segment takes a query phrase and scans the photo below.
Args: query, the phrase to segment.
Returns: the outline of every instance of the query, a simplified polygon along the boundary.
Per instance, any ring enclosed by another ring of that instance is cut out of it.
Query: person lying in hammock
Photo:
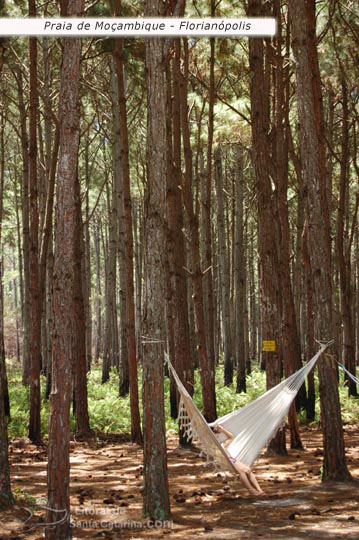
[[[252,495],[257,496],[264,496],[265,494],[259,485],[257,480],[252,471],[250,467],[248,467],[242,463],[237,459],[231,456],[227,450],[227,446],[231,443],[234,438],[234,434],[227,430],[226,430],[222,425],[218,424],[212,428],[215,434],[219,433],[223,433],[227,438],[221,445],[226,452],[233,465],[238,472],[240,479],[242,483],[248,490]]]

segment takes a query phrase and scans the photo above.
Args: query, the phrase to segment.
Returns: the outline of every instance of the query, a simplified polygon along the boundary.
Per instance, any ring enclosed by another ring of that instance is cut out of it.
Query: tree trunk
[[[8,445],[7,422],[4,405],[5,397],[3,391],[4,387],[0,383],[0,508],[8,504],[13,502],[13,498],[11,490],[10,475],[10,470],[8,456]],[[5,354],[3,343],[0,342],[0,363],[1,365],[5,364]],[[2,278],[1,274],[0,278]]]
[[[321,88],[315,32],[315,4],[309,0],[289,0],[289,12],[292,31],[292,43],[296,66],[296,74],[298,115],[301,121],[300,141],[306,197],[306,209],[308,220],[308,246],[313,279],[317,337],[321,341],[329,340],[332,336],[332,282],[330,248],[330,225],[328,207],[325,162],[324,126],[323,119]],[[320,384],[321,412],[323,435],[324,456],[322,481],[333,480],[341,481],[351,479],[346,462],[335,363],[327,356],[318,363]]]
[[[123,199],[125,226],[126,280],[127,303],[126,307],[127,323],[127,337],[130,390],[131,426],[131,440],[140,444],[142,441],[142,436],[139,409],[138,382],[136,344],[135,303],[134,270],[133,263],[134,258],[133,239],[132,216],[132,204],[130,184],[129,146],[125,87],[123,57],[123,42],[121,38],[115,41],[115,63],[117,76],[120,131],[121,155],[123,190]],[[117,17],[120,13],[119,6],[120,2],[115,2],[116,9],[115,10]]]
[[[303,195],[301,187],[298,187],[298,194],[296,224],[295,255],[295,259],[293,263],[293,297],[295,305],[295,314],[299,336],[303,336],[300,341],[301,349],[305,347],[304,338],[305,333],[303,325],[302,315],[303,311],[303,305],[305,302],[305,286],[304,284],[305,280],[304,273],[305,271],[303,265],[301,247],[301,236],[303,232],[304,222],[304,216]]]
[[[351,244],[349,238],[349,232],[345,224],[346,220],[346,216],[349,211],[348,205],[346,202],[349,189],[348,166],[349,160],[349,139],[348,110],[348,90],[343,67],[339,59],[341,73],[342,101],[342,133],[341,142],[342,146],[340,164],[339,196],[337,216],[337,244],[336,242],[339,271],[340,299],[340,305],[341,317],[343,328],[343,347],[342,360],[347,370],[355,375],[355,344],[354,329],[352,311],[351,261]],[[358,396],[355,382],[348,376],[344,376],[348,383],[348,396]]]
[[[104,350],[102,368],[102,380],[101,378],[102,385],[108,381],[111,367],[112,323],[112,313],[111,306],[114,304],[109,301],[110,287],[110,276],[109,265],[110,261],[109,252],[110,235],[109,228],[105,226],[101,231],[103,247],[105,275],[104,279],[105,281],[105,315],[104,330]],[[107,182],[106,189],[107,211],[110,217],[110,194]]]
[[[53,217],[53,213],[56,173],[60,136],[59,126],[56,124],[56,129],[52,154],[50,154],[50,149],[48,149],[49,155],[48,159],[49,163],[46,165],[47,177],[47,194],[45,214],[43,222],[42,239],[41,244],[39,268],[40,279],[39,300],[42,316],[42,359],[43,368],[46,375],[46,399],[48,399],[51,391],[51,371],[52,367],[51,348],[52,341],[51,336],[52,314],[52,294],[53,260],[53,248],[52,244],[53,236],[53,225],[52,221]],[[46,107],[50,106],[47,102]]]
[[[247,262],[246,249],[244,249],[242,265],[242,273],[244,276],[244,281],[243,285],[244,289],[243,295],[244,297],[243,302],[244,316],[243,314],[244,322],[243,321],[244,328],[244,359],[247,375],[251,374],[251,361],[249,357],[249,313],[248,290],[248,267]],[[245,220],[244,237],[248,238],[247,229],[248,220],[246,216]],[[247,244],[247,240],[243,240],[246,242],[245,247]]]
[[[185,52],[184,73],[179,73],[179,61],[180,63],[179,50],[176,54],[177,66],[177,71],[179,79],[179,92],[185,167],[183,190],[184,203],[191,240],[192,278],[194,312],[196,323],[197,351],[199,360],[203,400],[204,416],[209,423],[217,418],[216,409],[215,382],[215,366],[210,364],[210,360],[207,350],[205,331],[204,303],[203,298],[203,277],[201,268],[199,231],[198,216],[194,211],[193,207],[192,192],[193,183],[192,174],[192,156],[188,118],[187,92],[188,78],[188,46],[185,40]]]
[[[60,147],[58,173],[55,258],[54,265],[54,294],[53,298],[54,316],[53,339],[53,376],[50,400],[49,448],[48,455],[48,509],[46,519],[47,523],[57,523],[52,527],[46,527],[45,536],[47,540],[66,540],[71,538],[69,485],[70,477],[69,449],[70,435],[70,410],[72,374],[76,353],[76,307],[74,298],[76,287],[74,278],[76,262],[76,228],[78,212],[76,205],[78,201],[78,179],[79,119],[79,88],[81,45],[81,39],[72,37],[63,39],[60,102]],[[76,0],[69,4],[62,16],[81,16],[84,5],[83,0]]]
[[[10,414],[9,406],[8,389],[6,374],[5,352],[4,341],[4,332],[3,323],[4,319],[3,298],[3,268],[2,245],[2,229],[3,207],[4,184],[5,172],[5,156],[4,133],[5,126],[4,113],[2,112],[0,118],[0,145],[1,149],[0,164],[0,254],[0,508],[8,504],[13,502],[10,479],[10,470],[8,456],[7,416]],[[1,73],[1,65],[0,67],[0,75]]]
[[[114,198],[116,198],[116,219],[118,232],[119,276],[120,323],[120,367],[119,395],[123,397],[127,395],[129,391],[129,369],[128,346],[128,331],[127,308],[128,296],[126,274],[125,228],[124,210],[123,201],[123,170],[121,152],[121,134],[118,87],[117,77],[115,69],[115,57],[111,69],[112,95],[113,125],[113,168],[114,184],[112,205],[115,204]],[[115,298],[116,294],[114,290]]]
[[[255,265],[254,256],[254,245],[255,241],[254,234],[254,228],[255,227],[251,226],[249,232],[249,251],[248,264],[249,274],[248,278],[249,282],[249,297],[250,319],[250,337],[249,356],[250,360],[257,359],[259,362],[259,357],[257,358],[258,345],[258,309],[256,299],[256,289],[255,284],[254,263]]]
[[[193,396],[193,369],[191,359],[188,300],[187,280],[184,269],[186,265],[186,256],[183,230],[184,222],[182,199],[181,146],[180,111],[178,85],[178,79],[175,66],[173,65],[173,100],[172,109],[170,104],[171,90],[169,86],[168,91],[167,113],[168,125],[167,141],[168,149],[167,200],[168,240],[168,252],[171,269],[174,295],[174,356],[173,360],[175,368],[188,392]],[[171,379],[175,402],[171,406],[171,413],[178,413],[178,393],[175,382]],[[181,429],[179,435],[180,446],[188,446],[188,441]],[[176,51],[179,51],[179,41],[176,40]]]
[[[166,196],[166,215],[167,219],[166,242],[168,257],[168,268],[166,268],[166,290],[167,296],[166,300],[167,310],[167,318],[171,318],[167,322],[168,329],[167,330],[168,354],[177,372],[179,371],[177,363],[175,341],[176,306],[175,260],[176,240],[183,237],[182,231],[176,228],[172,214],[175,191],[181,186],[181,176],[174,162],[174,149],[181,165],[180,126],[180,112],[178,103],[178,89],[172,90],[172,79],[176,79],[176,75],[174,67],[174,62],[166,64],[166,80],[167,84],[166,99],[166,107],[167,111],[166,122],[167,148],[167,173]],[[170,414],[173,419],[177,419],[179,410],[179,394],[177,386],[173,377],[165,365],[165,374],[170,378]],[[186,437],[183,437],[183,433],[179,425],[179,442],[186,445]],[[174,135],[177,139],[177,144],[173,143]],[[177,42],[175,47],[179,48]]]
[[[355,263],[356,277],[355,275],[356,283],[356,292],[354,302],[355,309],[356,315],[356,323],[355,327],[356,333],[355,331],[356,336],[355,345],[355,355],[356,365],[359,366],[359,232],[357,227],[355,230],[355,251],[356,255],[355,259]]]
[[[119,202],[118,197],[120,186],[119,187],[120,180],[119,176],[121,173],[119,169],[120,164],[115,154],[119,154],[118,141],[116,137],[114,152],[114,161],[116,158],[116,166],[114,163],[114,171],[112,183],[112,191],[108,195],[109,218],[108,237],[109,244],[108,245],[107,282],[108,286],[107,290],[108,322],[108,350],[110,367],[119,367],[119,347],[118,324],[116,295],[117,283],[117,267],[118,245],[118,232]]]
[[[20,361],[20,340],[19,331],[18,308],[18,287],[17,278],[12,281],[13,285],[13,289],[14,295],[13,297],[15,314],[15,322],[16,342],[16,360],[19,365]],[[16,264],[16,259],[15,250],[13,253],[13,270],[15,273],[17,269]],[[0,316],[1,318],[1,313]]]
[[[42,48],[43,66],[43,85],[42,98],[44,106],[44,140],[41,139],[40,147],[41,149],[40,159],[45,167],[40,167],[42,190],[39,197],[40,209],[40,236],[44,231],[48,208],[50,190],[52,190],[52,201],[54,192],[55,171],[53,177],[53,185],[51,182],[52,146],[53,141],[52,130],[53,126],[51,106],[51,69],[48,37],[44,35],[40,43]],[[51,355],[51,349],[49,349],[51,326],[48,325],[47,310],[47,296],[48,284],[45,271],[44,279],[42,279],[42,264],[45,258],[45,268],[49,259],[47,252],[48,244],[46,247],[46,253],[44,253],[43,246],[43,241],[41,241],[39,264],[40,279],[39,282],[40,290],[41,328],[41,355],[43,372],[49,381],[49,370],[51,370],[51,361],[49,355]],[[59,132],[58,125],[56,125],[57,140],[56,163],[57,159]],[[41,122],[39,124],[39,138],[42,133]],[[52,225],[53,201],[50,212]],[[47,390],[46,395],[48,399]]]
[[[1,378],[0,383],[0,508],[8,504],[13,502],[10,479],[10,470],[8,456],[8,445],[7,422],[5,411],[5,406],[6,397],[4,394],[5,385],[3,384],[2,373],[0,373]],[[1,372],[5,371],[5,353],[3,336],[0,328],[0,364]],[[2,261],[0,261],[0,316],[2,316]],[[1,213],[0,215],[0,243],[1,241]]]
[[[90,428],[88,406],[87,379],[86,333],[86,320],[84,300],[84,291],[86,284],[82,278],[86,273],[85,248],[83,234],[83,227],[81,207],[81,202],[80,185],[77,177],[74,188],[75,194],[76,215],[74,244],[74,289],[75,327],[74,331],[76,339],[76,346],[74,360],[74,383],[76,426],[75,428],[77,437],[87,438],[92,433]]]
[[[85,244],[84,251],[84,266],[85,278],[83,282],[85,318],[86,332],[86,361],[87,371],[91,371],[92,357],[92,339],[93,335],[92,326],[92,315],[91,311],[92,307],[91,296],[92,292],[91,267],[91,250],[90,248],[91,244],[89,220],[90,218],[89,214],[90,194],[90,175],[88,153],[89,155],[89,145],[87,145],[85,154],[86,156],[85,173],[86,183],[85,206],[85,220],[83,225],[84,231],[84,240]]]
[[[214,302],[213,269],[212,242],[212,221],[211,216],[212,200],[212,155],[214,128],[215,81],[215,75],[214,71],[215,61],[215,38],[210,38],[210,46],[209,87],[208,98],[209,102],[208,107],[208,132],[207,155],[207,164],[205,194],[205,204],[203,209],[205,225],[204,233],[204,243],[205,247],[204,260],[204,264],[206,272],[203,277],[205,290],[207,298],[207,348],[210,364],[214,366],[216,362],[214,329],[215,317]],[[233,378],[233,365],[227,365],[227,378],[231,382]],[[215,1],[211,0],[211,17],[215,17]]]
[[[92,325],[91,302],[91,265],[90,248],[91,244],[90,233],[90,211],[89,207],[90,201],[90,178],[94,162],[95,162],[99,147],[95,150],[92,165],[90,161],[91,139],[86,129],[85,135],[83,157],[84,169],[83,173],[85,186],[83,195],[81,193],[81,199],[84,208],[83,217],[81,212],[82,233],[81,236],[81,250],[83,258],[83,269],[82,284],[85,324],[86,368],[87,372],[91,370],[92,354]],[[100,194],[103,193],[101,189]]]
[[[24,311],[24,294],[23,271],[23,263],[22,248],[21,229],[20,218],[19,205],[19,201],[17,187],[17,178],[15,175],[14,186],[14,195],[15,209],[16,219],[17,241],[18,269],[19,279],[20,304],[21,308],[21,316],[22,338],[22,348],[24,345],[24,335],[23,331]],[[20,348],[19,349],[19,353],[21,353]]]
[[[260,270],[261,305],[262,353],[265,357],[267,388],[274,386],[280,382],[281,374],[281,363],[279,355],[280,301],[278,286],[279,257],[278,248],[278,217],[275,213],[275,203],[271,179],[271,173],[270,166],[271,162],[269,132],[269,75],[264,40],[257,38],[249,38],[249,61],[252,74],[251,85],[251,109],[253,162],[255,173],[256,195],[257,199],[259,231],[258,242]],[[286,454],[284,429],[270,442],[269,453]],[[266,15],[259,0],[250,0],[248,14],[252,16],[261,16]],[[264,343],[269,341],[270,345]]]
[[[53,287],[53,273],[54,263],[53,242],[51,237],[48,249],[47,274],[47,285],[45,303],[45,311],[46,323],[48,328],[47,337],[47,353],[46,357],[47,361],[46,378],[46,399],[49,399],[51,389],[52,367],[52,343],[51,330],[53,322],[53,307],[52,303],[53,297],[52,293]]]
[[[236,361],[237,369],[236,392],[246,392],[246,371],[245,338],[244,314],[246,298],[245,261],[244,234],[244,218],[243,214],[244,198],[244,178],[243,174],[244,164],[244,159],[242,150],[238,149],[235,174],[236,182],[236,192],[235,243],[234,247],[235,255],[235,264],[234,268],[235,272],[235,337]]]
[[[306,222],[305,224],[302,236],[302,255],[304,271],[304,277],[305,281],[304,285],[305,295],[305,304],[306,334],[306,356],[308,360],[314,356],[315,352],[315,335],[314,328],[315,322],[313,300],[313,283],[308,244],[308,227]],[[308,421],[313,421],[315,418],[315,394],[314,371],[312,369],[308,376],[308,395],[306,411],[306,416]]]
[[[133,209],[133,226],[135,250],[134,257],[135,255],[135,271],[136,309],[136,353],[139,363],[141,360],[141,342],[142,310],[142,251],[143,253],[142,242],[139,238],[141,238],[142,234],[140,211],[138,203],[135,201]]]
[[[29,333],[30,317],[29,306],[30,308],[29,291],[29,259],[30,255],[29,226],[29,166],[28,143],[28,137],[26,123],[26,110],[24,100],[24,92],[21,68],[15,71],[15,75],[18,91],[18,95],[20,118],[21,140],[21,151],[23,168],[22,175],[21,203],[22,219],[23,251],[24,296],[23,301],[23,318],[22,322],[23,326],[22,377],[22,384],[27,385],[30,381],[30,369],[31,365],[30,354],[30,338]]]
[[[0,122],[0,203],[0,388],[1,395],[0,398],[3,402],[2,403],[4,413],[10,420],[10,405],[5,358],[4,333],[4,302],[3,279],[3,268],[4,262],[2,252],[2,228],[3,206],[3,202],[5,178],[5,153],[4,134],[5,124],[4,115],[1,113]]]
[[[30,121],[29,136],[29,177],[30,199],[30,239],[29,262],[29,273],[30,319],[29,323],[31,348],[30,349],[31,364],[30,399],[29,438],[35,444],[39,444],[41,440],[41,421],[40,417],[41,409],[40,380],[41,356],[41,315],[39,269],[39,241],[38,185],[37,166],[37,119],[38,115],[37,44],[37,38],[30,38],[29,43],[30,65],[30,98],[29,117]],[[29,0],[29,17],[36,16],[35,0]]]
[[[124,215],[123,208],[120,209],[119,222],[119,290],[120,312],[120,372],[119,395],[123,397],[128,395],[130,382],[129,377],[129,366],[128,343],[127,305],[126,282],[126,271],[125,240]]]
[[[274,0],[274,13],[278,22],[278,29],[275,41],[276,48],[274,85],[275,103],[274,117],[275,133],[274,144],[276,197],[279,226],[279,267],[281,319],[281,344],[283,355],[285,377],[289,376],[301,367],[301,353],[297,325],[290,272],[290,235],[288,213],[288,155],[289,151],[288,136],[289,112],[289,91],[288,84],[285,84],[285,76],[289,83],[289,76],[283,65],[282,42],[282,22],[280,4],[280,0]],[[302,449],[303,447],[300,437],[295,408],[290,408],[289,421],[292,448]],[[296,398],[299,406],[304,406],[306,401],[305,386],[303,384]]]
[[[222,322],[224,353],[224,384],[227,385],[231,384],[233,380],[233,357],[231,328],[230,297],[230,265],[226,246],[227,246],[226,238],[223,193],[223,184],[222,161],[220,147],[218,146],[214,153],[217,200],[218,207],[217,212],[218,245],[219,255],[219,269],[221,277]]]
[[[102,352],[102,319],[101,300],[102,296],[101,279],[100,251],[100,241],[99,226],[97,221],[96,221],[93,228],[93,236],[95,257],[96,277],[96,288],[94,300],[95,306],[95,330],[96,328],[95,337],[95,359],[98,360]]]
[[[144,329],[145,337],[143,357],[143,400],[144,442],[144,475],[143,510],[144,516],[157,520],[166,520],[170,515],[170,506],[167,471],[163,382],[163,338],[161,331],[164,314],[163,305],[164,292],[163,288],[164,272],[163,263],[161,255],[165,240],[164,231],[166,173],[166,92],[164,42],[161,38],[154,37],[146,41],[146,68],[148,117],[147,118],[147,162],[148,166],[147,191],[145,198],[145,249],[146,279]],[[146,0],[145,16],[163,17],[163,8],[161,0]]]

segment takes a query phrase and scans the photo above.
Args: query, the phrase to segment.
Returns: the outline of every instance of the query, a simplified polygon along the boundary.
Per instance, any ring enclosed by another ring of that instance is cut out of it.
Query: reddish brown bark
[[[1,253],[0,258],[0,508],[4,505],[11,503],[13,499],[11,491],[10,474],[8,455],[8,445],[7,422],[6,416],[9,416],[9,410],[5,410],[9,407],[8,394],[8,388],[6,374],[3,319],[4,312],[3,307],[3,262]],[[0,246],[2,246],[2,229],[3,207],[5,164],[4,130],[5,125],[3,112],[0,119],[0,146],[1,150],[0,165]]]
[[[29,169],[28,140],[27,125],[26,127],[27,116],[24,98],[23,78],[21,69],[15,69],[14,74],[16,81],[18,93],[18,104],[20,116],[21,149],[22,163],[21,209],[22,217],[22,237],[23,243],[22,247],[23,253],[23,280],[24,284],[23,307],[23,318],[22,322],[23,328],[22,372],[22,384],[27,385],[30,381],[30,370],[31,366],[30,351],[29,320],[30,322],[29,303]]]
[[[4,402],[3,385],[0,384],[0,508],[8,504],[13,502],[13,498],[11,490],[10,475],[10,470],[8,456],[8,445],[7,422],[5,414]],[[0,361],[1,363],[5,362],[2,345],[0,343]]]
[[[4,413],[10,420],[10,403],[8,385],[5,357],[4,332],[4,300],[3,277],[3,272],[4,264],[2,252],[0,254],[0,387],[1,395],[0,399],[3,401]],[[2,112],[0,119],[0,247],[2,247],[2,228],[3,206],[4,189],[5,179],[5,141],[4,137],[5,121],[5,117]]]
[[[231,384],[233,377],[233,352],[231,318],[231,306],[230,295],[231,291],[230,278],[230,266],[228,254],[228,244],[226,236],[225,214],[224,209],[222,159],[220,146],[218,145],[214,153],[215,175],[215,180],[217,196],[217,223],[218,245],[218,251],[220,279],[220,283],[219,290],[221,299],[222,333],[224,357],[224,381],[225,385]]]
[[[166,136],[166,91],[164,39],[153,37],[146,41],[146,70],[148,115],[147,120],[147,190],[145,196],[145,257],[146,271],[144,329],[143,372],[144,471],[143,514],[152,519],[163,520],[170,516],[170,504],[168,486],[165,428],[163,380],[164,373],[163,342],[162,327],[164,316],[163,290],[164,274],[162,251],[165,242],[164,229],[166,176],[167,170],[166,157],[167,153]],[[145,12],[147,17],[163,17],[163,3],[159,0],[147,0]]]
[[[176,370],[189,393],[193,395],[193,368],[191,364],[190,335],[188,317],[188,300],[187,279],[184,269],[186,265],[186,255],[183,231],[184,223],[182,200],[181,147],[180,114],[178,86],[178,79],[174,73],[173,82],[173,92],[171,92],[171,81],[168,79],[167,104],[167,127],[168,163],[167,186],[167,206],[168,236],[167,240],[173,295],[173,306],[174,353],[173,362]],[[172,382],[173,402],[171,399],[171,411],[177,418],[178,408],[178,394],[175,383]],[[181,430],[179,436],[181,446],[185,446],[189,443]],[[170,98],[173,93],[173,102],[171,107]],[[176,67],[172,66],[173,74]]]
[[[215,318],[214,303],[213,271],[212,264],[212,222],[211,218],[212,196],[212,155],[214,128],[215,81],[215,75],[214,71],[215,61],[215,38],[210,38],[210,55],[208,105],[208,132],[207,155],[206,185],[205,188],[205,204],[203,208],[205,224],[204,235],[204,240],[205,250],[204,257],[206,273],[203,278],[204,282],[205,292],[207,296],[207,349],[211,365],[215,366],[216,359],[215,352],[214,322]],[[230,384],[233,379],[233,362],[227,360],[225,363],[225,371],[224,376],[225,380],[225,384]],[[215,17],[215,1],[211,0],[211,17]]]
[[[38,115],[37,42],[37,38],[30,38],[29,43],[30,65],[30,99],[29,118],[30,122],[29,133],[29,180],[30,202],[30,235],[29,268],[30,279],[29,283],[30,303],[30,317],[29,321],[30,335],[30,351],[31,365],[30,388],[30,399],[29,438],[35,444],[41,443],[41,422],[40,418],[41,408],[40,383],[41,355],[41,315],[39,269],[39,246],[38,242],[39,232],[38,191],[37,162],[37,119]],[[29,16],[33,18],[36,14],[35,0],[29,0]]]
[[[207,349],[205,330],[205,323],[203,293],[203,279],[200,256],[200,245],[198,216],[194,210],[193,206],[192,193],[193,182],[192,173],[193,168],[188,117],[187,92],[188,76],[188,47],[185,40],[185,54],[184,71],[182,74],[179,69],[180,55],[180,51],[176,49],[176,59],[177,75],[179,83],[179,88],[181,119],[183,143],[185,168],[183,187],[183,194],[184,204],[186,211],[191,240],[192,272],[193,300],[196,325],[197,348],[200,370],[202,388],[204,416],[210,422],[216,420],[216,406],[214,366],[211,365]]]
[[[253,162],[255,173],[256,192],[258,208],[258,239],[261,307],[261,335],[262,341],[275,341],[275,352],[261,352],[265,359],[267,383],[268,389],[280,381],[281,373],[281,361],[279,347],[280,329],[280,299],[278,285],[279,255],[276,228],[278,224],[278,220],[275,214],[275,201],[271,181],[271,157],[270,153],[271,143],[269,135],[270,85],[267,52],[264,41],[258,38],[249,38],[249,61],[252,74],[251,85],[251,109]],[[281,430],[271,442],[269,449],[269,453],[286,454],[284,430]],[[253,16],[261,16],[266,15],[261,0],[251,0],[248,4],[248,15]]]
[[[330,225],[327,196],[325,144],[321,86],[316,38],[315,2],[311,0],[289,0],[289,12],[292,31],[292,44],[296,65],[296,76],[298,115],[301,121],[300,142],[306,198],[306,209],[308,221],[308,242],[310,261],[313,278],[314,302],[317,338],[323,341],[329,340],[333,335],[332,314],[332,277],[330,241]],[[319,362],[318,367],[319,372],[324,455],[322,480],[351,480],[346,461],[335,363],[326,357]]]
[[[63,41],[59,121],[60,125],[60,146],[58,172],[55,257],[54,264],[53,311],[53,372],[50,402],[49,448],[48,457],[48,502],[47,523],[58,523],[45,529],[46,540],[66,540],[71,538],[70,517],[69,482],[70,478],[69,447],[70,425],[69,427],[72,378],[72,372],[76,356],[76,329],[77,325],[75,296],[76,284],[74,279],[76,259],[77,192],[78,186],[77,167],[79,140],[79,89],[81,40],[77,38],[68,38]],[[81,15],[83,8],[83,0],[70,1],[65,14],[70,16]]]
[[[235,239],[233,248],[234,252],[235,294],[235,349],[237,369],[236,370],[236,392],[246,392],[246,363],[245,340],[245,319],[244,315],[245,311],[246,293],[245,255],[244,234],[244,171],[244,162],[242,149],[238,149],[236,161],[236,170],[235,175],[236,193]],[[253,317],[253,300],[252,298],[251,313]]]
[[[274,14],[277,19],[277,34],[275,40],[275,64],[274,87],[275,100],[274,119],[274,128],[275,132],[274,145],[276,196],[278,224],[280,230],[279,239],[279,268],[281,319],[281,343],[285,376],[287,377],[301,367],[301,352],[295,310],[290,271],[290,235],[288,213],[288,157],[289,151],[288,136],[289,114],[289,92],[288,83],[284,84],[286,79],[289,83],[289,77],[287,71],[284,67],[284,60],[282,50],[283,41],[282,30],[281,4],[280,0],[274,0]],[[289,422],[291,437],[291,447],[301,449],[303,447],[300,437],[295,408],[291,407],[289,418]],[[301,389],[301,404],[305,405],[305,385]]]
[[[100,299],[102,295],[101,281],[100,270],[101,272],[100,261],[100,251],[99,226],[97,220],[93,226],[93,236],[95,257],[96,277],[96,288],[94,301],[95,317],[95,355],[95,361],[99,359],[102,348],[102,319],[101,306]]]
[[[80,185],[77,177],[75,184],[75,202],[76,206],[74,248],[74,286],[73,295],[75,311],[75,325],[76,347],[74,359],[73,373],[74,377],[74,390],[76,425],[76,435],[79,437],[86,437],[92,434],[90,427],[88,407],[87,380],[86,336],[86,324],[84,300],[84,288],[83,277],[85,274],[85,263],[84,248],[83,227],[81,207]]]
[[[56,127],[55,135],[48,180],[46,208],[43,231],[42,232],[42,236],[40,260],[40,282],[41,288],[40,305],[42,305],[42,301],[45,293],[46,275],[46,268],[48,249],[52,232],[52,220],[54,200],[55,186],[56,170],[60,139],[60,132],[58,124]]]
[[[313,283],[308,244],[308,228],[307,221],[304,225],[302,236],[302,257],[304,269],[304,277],[305,283],[304,287],[305,293],[305,307],[306,329],[306,358],[309,359],[313,357],[315,353],[315,336],[314,327],[315,323],[313,299]],[[308,376],[308,396],[306,412],[307,416],[307,420],[314,420],[315,416],[315,394],[314,371],[312,369]]]
[[[60,132],[58,123],[57,122],[52,152],[49,158],[49,166],[47,169],[47,193],[45,213],[43,223],[41,247],[39,259],[39,273],[40,277],[39,286],[39,303],[42,314],[42,327],[46,332],[42,331],[43,368],[46,375],[46,398],[48,399],[51,389],[51,323],[52,271],[53,258],[52,247],[53,208],[54,204],[55,185],[57,162],[60,138]]]
[[[350,232],[344,224],[347,222],[348,204],[349,177],[348,179],[349,145],[348,90],[343,66],[339,60],[340,71],[341,75],[342,99],[342,127],[340,169],[339,192],[339,196],[337,216],[337,228],[336,243],[339,269],[340,301],[340,307],[343,330],[343,363],[350,373],[355,373],[355,345],[354,328],[352,310],[352,296],[351,271],[352,267],[351,260],[351,244],[349,236]],[[347,376],[348,394],[354,396],[358,395],[355,382]],[[357,207],[355,208],[354,220],[356,219]]]
[[[105,314],[104,337],[104,349],[102,367],[102,377],[101,382],[103,384],[109,380],[111,367],[115,366],[116,353],[118,349],[117,318],[117,313],[115,304],[116,286],[116,262],[117,242],[116,238],[117,220],[115,217],[116,212],[115,195],[114,197],[115,187],[112,188],[112,198],[110,191],[110,182],[106,182],[106,194],[107,210],[109,218],[108,221],[108,227],[105,228],[103,240],[105,258],[104,262],[105,274]]]
[[[142,437],[139,408],[136,344],[135,305],[134,272],[133,262],[134,260],[133,239],[132,216],[132,203],[130,185],[129,146],[125,89],[123,57],[123,39],[117,39],[115,43],[115,50],[114,54],[117,78],[120,122],[120,135],[123,190],[123,200],[125,220],[126,283],[127,297],[127,336],[130,390],[131,424],[131,440],[140,444],[142,441]],[[115,15],[120,16],[120,0],[115,0]]]

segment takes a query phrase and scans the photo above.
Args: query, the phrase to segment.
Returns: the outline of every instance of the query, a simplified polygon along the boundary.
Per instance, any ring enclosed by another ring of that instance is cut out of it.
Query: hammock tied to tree
[[[348,370],[346,369],[344,365],[338,362],[338,364],[340,367],[346,374],[348,376],[357,384],[359,384],[359,379]]]
[[[179,413],[179,424],[188,439],[198,441],[202,453],[206,458],[208,463],[224,471],[237,472],[229,456],[250,467],[255,462],[261,451],[270,441],[282,426],[291,405],[306,377],[314,366],[321,355],[333,342],[322,344],[320,349],[306,365],[252,402],[242,408],[217,419],[214,423],[208,424],[179,378],[167,354],[165,355],[167,363],[177,385],[180,394]],[[225,451],[221,444],[226,438],[221,432],[217,437],[210,428],[220,423],[225,429],[233,433],[234,438]]]

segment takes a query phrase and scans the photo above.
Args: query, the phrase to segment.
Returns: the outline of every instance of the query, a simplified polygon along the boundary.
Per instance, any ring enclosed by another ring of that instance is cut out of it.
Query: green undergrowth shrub
[[[88,377],[88,397],[90,422],[93,429],[107,433],[129,433],[131,429],[130,404],[129,395],[123,398],[119,396],[119,376],[117,370],[111,371],[109,380],[105,384],[101,384],[101,378],[102,374],[100,369],[93,369]]]
[[[118,396],[119,378],[117,371],[112,371],[108,382],[101,384],[101,369],[93,368],[88,376],[88,399],[91,428],[106,433],[129,433],[131,424],[129,396],[122,398]],[[247,392],[238,394],[235,390],[235,381],[226,388],[223,383],[223,366],[218,367],[216,371],[216,391],[218,416],[222,416],[244,406],[265,392],[265,373],[254,364],[251,374],[247,376]],[[10,364],[8,370],[9,386],[11,405],[11,421],[8,427],[10,439],[27,436],[29,388],[21,385],[21,370]],[[343,384],[343,377],[341,372],[339,390],[342,407],[342,415],[344,424],[357,424],[359,420],[359,399],[349,398],[347,389]],[[165,393],[165,403],[166,429],[168,433],[176,432],[178,424],[176,419],[172,419],[170,415],[169,388],[169,380],[166,376],[164,385]],[[45,438],[48,432],[49,412],[49,401],[45,399],[45,378],[41,377],[42,412],[41,417],[42,433]],[[202,400],[199,371],[195,372],[195,384],[194,401],[200,410],[202,410]],[[299,422],[306,423],[305,411],[300,411],[299,416]],[[316,404],[316,422],[319,417],[320,408],[318,398]],[[141,394],[142,378],[140,369],[139,376],[139,394],[141,402]],[[71,430],[75,430],[75,420],[71,409]],[[316,373],[315,379],[318,396],[318,381]],[[142,404],[140,410],[142,414]]]

